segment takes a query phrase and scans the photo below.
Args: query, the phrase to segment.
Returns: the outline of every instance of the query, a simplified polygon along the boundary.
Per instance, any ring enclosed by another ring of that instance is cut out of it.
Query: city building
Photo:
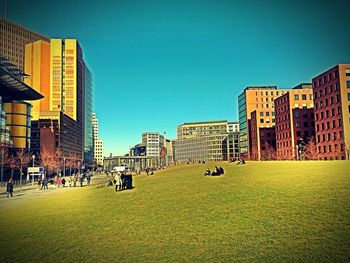
[[[91,75],[87,69],[83,57],[82,50],[76,39],[50,39],[50,42],[39,40],[32,43],[28,43],[25,47],[25,72],[28,76],[25,80],[26,83],[44,95],[45,99],[41,102],[35,103],[33,107],[33,120],[39,121],[39,128],[41,118],[45,124],[47,117],[51,115],[56,122],[61,123],[61,116],[60,111],[75,121],[75,129],[72,135],[76,142],[74,151],[68,154],[77,154],[78,159],[84,159],[84,136],[85,120],[84,116],[85,106],[84,89],[90,86]],[[66,149],[60,148],[65,146],[65,144],[57,144],[52,141],[52,145],[56,145],[62,152],[68,152],[68,148]],[[85,75],[89,78],[85,84]],[[64,139],[59,137],[58,142]],[[61,132],[56,134],[61,137]],[[92,94],[87,92],[88,95]]]
[[[160,133],[158,132],[144,132],[146,133],[142,133],[142,144],[146,146],[146,156],[153,157],[159,157],[160,155],[160,151],[162,147],[164,144],[164,136],[160,135]]]
[[[96,164],[99,165],[103,165],[103,140],[99,139],[98,138],[95,142],[94,140],[94,157],[96,161]]]
[[[249,129],[248,125],[251,118],[251,113],[256,110],[259,111],[259,120],[257,123],[257,127],[269,128],[274,126],[275,119],[274,112],[274,99],[286,93],[288,90],[278,90],[276,86],[256,86],[254,87],[249,87],[245,88],[243,92],[239,95],[238,100],[239,123],[240,135],[240,153],[242,158],[250,158],[251,146],[249,135]]]
[[[270,127],[266,127],[259,125],[261,118],[268,113],[264,110],[260,109],[261,110],[254,110],[251,114],[251,119],[250,117],[248,128],[249,126],[250,150],[250,160],[271,160],[276,158],[276,147],[275,128],[274,126]]]
[[[276,123],[275,121],[276,141],[276,153],[278,159],[296,160],[301,158],[303,148],[309,141],[309,140],[315,136],[314,121],[314,106],[312,84],[310,83],[304,83],[295,87],[275,100],[275,115]]]
[[[175,145],[174,144],[174,140],[169,139],[165,139],[164,142],[165,155],[165,159],[164,161],[165,165],[170,165],[174,163],[174,149]]]
[[[84,159],[86,164],[92,164],[94,161],[94,147],[92,119],[93,104],[92,85],[92,75],[90,71],[86,65],[85,66],[85,80],[84,85],[85,83],[84,94],[84,105],[85,109],[84,114],[84,133],[85,131],[84,138]]]
[[[0,145],[9,148],[19,148],[26,149],[30,148],[31,115],[31,105],[28,101],[35,101],[43,98],[43,96],[39,93],[23,82],[23,78],[25,75],[21,70],[11,63],[5,58],[0,56]]]
[[[229,129],[228,122],[224,120],[221,121],[195,122],[182,124],[177,127],[177,139],[175,145],[175,160],[180,163],[187,162],[212,161],[217,161],[239,159],[239,149],[238,138],[239,132],[235,130],[236,124],[232,122]]]
[[[202,137],[219,134],[226,134],[228,130],[228,122],[224,120],[221,121],[196,122],[186,123],[185,123],[177,127],[177,140],[182,140],[186,139]]]
[[[238,132],[240,131],[239,126],[239,122],[228,122],[227,125],[227,132],[229,133]]]
[[[95,112],[93,112],[92,115],[92,126],[93,140],[94,146],[93,148],[94,156],[93,158],[97,165],[103,165],[103,140],[98,138],[98,120]]]
[[[83,157],[81,153],[81,147],[80,143],[76,140],[75,132],[77,128],[77,122],[69,116],[65,114],[61,111],[40,111],[40,119],[31,121],[32,128],[31,133],[32,137],[31,150],[34,152],[43,152],[41,151],[55,152],[58,148],[61,152],[63,157],[78,160],[83,160]]]
[[[350,71],[350,64],[339,64],[313,78],[312,81],[314,100],[315,128],[316,138],[320,159],[329,160],[349,159],[350,147]]]
[[[0,17],[0,53],[12,63],[17,66],[20,70],[24,71],[25,57],[25,45],[33,42],[39,40],[43,40],[49,43],[49,38],[34,32],[24,27],[9,21],[9,20]]]

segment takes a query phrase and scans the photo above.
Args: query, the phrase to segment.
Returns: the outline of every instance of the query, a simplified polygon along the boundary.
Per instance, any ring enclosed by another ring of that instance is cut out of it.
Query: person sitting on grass
[[[240,160],[237,164],[237,165],[244,164],[245,164],[245,163],[244,159],[240,159]]]
[[[211,175],[214,176],[218,176],[222,174],[220,168],[219,169],[216,165],[215,167],[215,170],[213,171]]]
[[[113,182],[109,179],[108,183],[107,181],[106,187],[108,187],[113,186]]]
[[[211,172],[209,168],[207,168],[204,174],[204,176],[210,176],[211,174]]]

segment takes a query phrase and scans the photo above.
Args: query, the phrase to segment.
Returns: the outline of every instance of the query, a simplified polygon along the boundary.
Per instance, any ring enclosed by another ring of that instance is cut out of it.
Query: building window
[[[294,97],[295,100],[299,100],[299,95],[295,94]]]
[[[264,116],[264,113],[262,112],[260,112],[260,116]]]
[[[307,99],[307,95],[306,94],[302,94],[302,100],[306,100]]]
[[[349,102],[350,100],[350,93],[347,93],[347,96]]]
[[[296,127],[300,127],[300,122],[296,122]]]
[[[264,123],[264,119],[260,119],[260,123]]]
[[[345,82],[347,83],[347,88],[350,88],[350,81]]]
[[[350,76],[350,69],[347,69],[345,70],[346,76]]]

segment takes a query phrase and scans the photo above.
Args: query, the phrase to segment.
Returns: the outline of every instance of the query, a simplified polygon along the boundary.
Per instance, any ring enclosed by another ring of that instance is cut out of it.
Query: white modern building
[[[103,140],[98,138],[98,120],[94,111],[92,114],[92,126],[93,132],[94,150],[94,159],[98,165],[103,165]]]
[[[240,131],[239,126],[239,122],[228,122],[227,125],[227,132],[229,133],[238,132]]]
[[[160,133],[158,132],[146,132],[142,134],[142,144],[146,146],[146,156],[153,157],[159,157],[160,155],[160,150],[161,148],[164,144],[164,136],[160,135]]]
[[[175,145],[175,155],[174,159],[178,162],[182,163],[187,162],[212,161],[216,161],[235,160],[239,159],[239,145],[238,141],[239,131],[239,122],[228,122],[225,120],[220,120],[218,121],[209,121],[185,123],[177,127],[177,139]]]

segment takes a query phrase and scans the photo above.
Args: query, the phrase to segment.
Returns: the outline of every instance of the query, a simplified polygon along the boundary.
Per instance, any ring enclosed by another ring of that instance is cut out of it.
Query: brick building
[[[349,125],[350,115],[350,64],[339,64],[335,66],[319,75],[312,80],[315,108],[315,116],[316,138],[318,149],[321,159],[328,160],[332,160],[345,159],[349,158],[350,144],[350,123]]]
[[[278,159],[282,159],[293,160],[300,159],[300,155],[302,154],[302,148],[311,138],[315,136],[314,127],[313,93],[311,84],[302,83],[275,100],[275,117],[276,121],[275,125],[276,129],[276,147]]]

